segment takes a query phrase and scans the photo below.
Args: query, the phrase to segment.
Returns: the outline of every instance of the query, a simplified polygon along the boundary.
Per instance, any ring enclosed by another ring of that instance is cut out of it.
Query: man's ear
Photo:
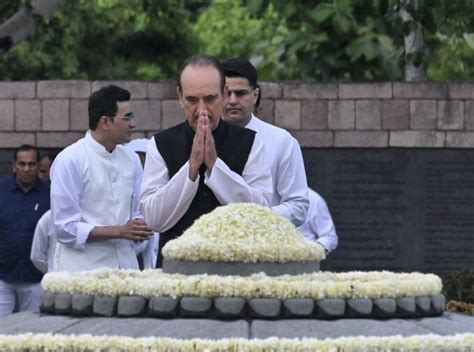
[[[183,98],[182,93],[179,87],[178,85],[176,89],[178,97],[180,106],[182,107],[180,108],[184,108],[183,102]]]
[[[255,104],[257,100],[260,93],[260,89],[261,88],[257,87],[253,90],[254,101],[254,105]]]
[[[110,126],[111,121],[112,122],[111,118],[105,117],[107,116],[103,116],[99,119],[98,123],[98,127],[102,128],[100,129],[108,130]]]

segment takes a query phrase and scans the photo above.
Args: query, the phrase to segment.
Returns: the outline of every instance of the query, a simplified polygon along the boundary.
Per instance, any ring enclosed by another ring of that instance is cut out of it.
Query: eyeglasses
[[[130,123],[131,121],[131,120],[135,119],[134,113],[132,112],[128,112],[130,113],[127,113],[123,116],[113,116],[113,117],[124,120],[125,122]]]
[[[249,95],[254,90],[249,90],[251,91],[244,89],[240,90],[237,90],[233,91],[229,90],[228,93],[228,97],[230,98],[233,93],[237,99],[242,98],[243,98]]]

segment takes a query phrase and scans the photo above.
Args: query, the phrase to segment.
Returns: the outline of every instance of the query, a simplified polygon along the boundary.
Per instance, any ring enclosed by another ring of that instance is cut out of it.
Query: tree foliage
[[[51,18],[30,38],[0,58],[0,77],[5,80],[34,79],[148,79],[167,78],[175,74],[178,64],[186,57],[194,53],[198,39],[191,29],[194,12],[207,3],[194,1],[152,0],[75,0],[66,2],[64,8]]]
[[[397,53],[389,34],[389,28],[380,14],[385,11],[379,1],[352,0],[302,2],[298,1],[272,1],[251,0],[243,2],[233,2],[232,6],[222,2],[214,2],[207,11],[202,14],[197,24],[203,43],[202,50],[210,49],[221,57],[236,56],[249,57],[259,69],[263,79],[298,79],[330,81],[335,80],[371,80],[394,79],[400,76],[400,69],[397,64]],[[215,43],[225,43],[222,47]]]
[[[30,38],[0,58],[0,80],[41,79],[150,79],[173,78],[181,61],[188,56],[199,53],[212,53],[222,59],[239,56],[248,58],[258,67],[261,79],[272,80],[289,79],[327,81],[365,81],[404,80],[404,66],[409,62],[418,65],[423,64],[430,80],[474,80],[474,2],[466,0],[269,0],[68,0],[63,9],[53,16]],[[423,50],[405,55],[404,38],[416,29],[422,30],[424,43]],[[0,22],[15,13],[24,0],[0,1]],[[401,8],[410,14],[412,19],[404,22],[400,16]]]
[[[474,31],[474,3],[470,1],[430,0],[320,0],[312,2],[276,0],[245,0],[234,2],[231,7],[227,2],[216,1],[201,15],[196,25],[201,37],[201,51],[211,51],[222,57],[237,56],[248,57],[259,69],[263,79],[295,79],[329,81],[342,81],[403,80],[404,66],[408,63],[427,66],[430,79],[472,79],[472,49],[468,41]],[[405,55],[404,38],[417,29],[422,31],[425,43],[424,50]],[[412,20],[404,22],[399,14],[402,9],[412,15]],[[447,56],[453,56],[448,62],[440,62]],[[459,56],[461,63],[453,59]]]

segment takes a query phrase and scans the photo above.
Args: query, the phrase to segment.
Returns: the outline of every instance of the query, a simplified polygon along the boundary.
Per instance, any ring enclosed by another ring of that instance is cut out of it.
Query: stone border
[[[215,298],[201,297],[154,297],[149,299],[139,296],[124,296],[114,297],[108,296],[74,295],[63,293],[44,292],[40,309],[42,313],[53,314],[88,316],[92,315],[110,317],[114,316],[129,317],[184,318],[239,319],[245,318],[252,319],[326,319],[359,318],[381,319],[394,318],[412,318],[442,315],[445,305],[445,297],[441,294],[429,296],[368,299],[369,298],[328,299],[314,300],[306,298],[293,298],[282,300],[271,298],[257,298],[248,300],[236,297],[219,297]]]
[[[290,131],[303,147],[314,148],[390,148],[394,147],[409,148],[474,148],[474,82],[357,82],[323,83],[296,81],[261,81],[262,93],[263,120]],[[171,80],[149,82],[143,81],[104,81],[54,80],[46,81],[0,82],[0,109],[2,116],[0,123],[0,148],[14,148],[23,143],[29,143],[41,148],[63,148],[81,138],[87,128],[87,100],[92,92],[110,83],[117,84],[132,91],[132,108],[140,119],[132,137],[151,137],[156,131],[171,127],[184,120],[177,98],[175,81]]]
[[[226,276],[229,275],[250,276],[250,275],[262,272],[269,276],[294,275],[298,275],[316,272],[320,270],[320,261],[310,261],[279,263],[262,262],[256,263],[234,262],[224,263],[226,262],[197,261],[199,262],[176,260],[163,258],[163,273],[172,274],[197,275],[202,274]]]

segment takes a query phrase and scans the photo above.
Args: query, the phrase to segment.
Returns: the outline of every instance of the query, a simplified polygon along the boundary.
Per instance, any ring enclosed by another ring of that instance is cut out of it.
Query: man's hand
[[[121,238],[130,240],[139,241],[148,240],[153,234],[151,230],[147,226],[143,219],[133,219],[121,226]]]
[[[217,159],[217,152],[215,146],[214,137],[213,139],[212,131],[209,125],[209,121],[207,118],[205,128],[206,134],[205,132],[204,147],[204,162],[208,170],[211,172]]]
[[[204,151],[205,137],[208,124],[208,116],[206,111],[201,111],[199,114],[198,122],[193,141],[193,143],[189,160],[190,167],[189,170],[189,178],[193,181],[195,181],[198,175],[200,167],[204,161]]]

